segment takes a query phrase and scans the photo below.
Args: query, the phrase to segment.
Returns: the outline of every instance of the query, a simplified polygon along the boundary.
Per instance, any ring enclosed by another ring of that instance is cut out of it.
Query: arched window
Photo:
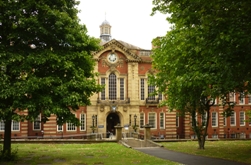
[[[117,79],[115,74],[113,73],[112,72],[109,76],[109,99],[112,100],[116,100],[117,96],[116,92],[117,93],[116,89],[117,87],[116,79]]]

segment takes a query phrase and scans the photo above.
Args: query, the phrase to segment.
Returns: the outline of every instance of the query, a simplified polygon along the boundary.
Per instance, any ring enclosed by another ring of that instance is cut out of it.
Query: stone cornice
[[[103,54],[101,53],[107,50],[112,49],[113,51],[115,50],[122,51],[129,55],[133,57],[135,59],[128,59],[125,61],[132,62],[141,62],[142,60],[141,58],[134,53],[131,52],[130,49],[127,48],[122,44],[118,41],[114,39],[110,41],[103,45],[102,49],[98,51],[94,52],[93,51],[93,56],[97,55],[98,53]],[[98,61],[101,59],[99,58],[94,58],[94,60]]]

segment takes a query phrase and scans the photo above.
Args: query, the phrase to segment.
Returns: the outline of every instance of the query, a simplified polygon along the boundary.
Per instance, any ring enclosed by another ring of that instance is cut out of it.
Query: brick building
[[[123,128],[123,132],[127,133],[134,132],[134,126],[137,125],[137,132],[143,133],[144,130],[142,126],[148,123],[152,126],[151,130],[151,134],[156,137],[175,138],[195,138],[191,127],[190,116],[180,117],[174,112],[169,112],[166,107],[159,107],[158,104],[162,101],[163,97],[161,94],[157,96],[151,96],[149,95],[156,87],[148,85],[148,73],[152,72],[151,66],[152,60],[150,56],[152,50],[146,50],[119,40],[112,39],[111,34],[111,26],[108,21],[104,21],[100,26],[100,37],[103,48],[99,51],[93,53],[93,57],[96,63],[95,72],[100,73],[96,83],[105,85],[105,89],[101,93],[91,96],[91,106],[81,107],[75,113],[76,117],[80,119],[81,126],[77,127],[70,123],[60,126],[56,124],[56,116],[52,115],[49,120],[45,123],[40,122],[42,115],[38,116],[35,122],[27,122],[29,121],[19,122],[13,121],[12,126],[12,138],[28,137],[42,137],[47,138],[58,137],[71,137],[93,133],[93,132],[105,135],[108,131],[116,134],[114,126],[120,124]],[[251,96],[239,98],[240,94],[232,93],[230,99],[234,102],[236,102],[235,111],[232,116],[225,119],[222,115],[224,107],[218,105],[220,100],[216,100],[216,105],[211,108],[210,117],[208,136],[210,138],[251,138],[251,122],[246,122],[247,118],[245,112],[251,108]],[[4,132],[4,123],[0,121],[0,137]],[[204,119],[200,116],[197,116],[199,121]]]

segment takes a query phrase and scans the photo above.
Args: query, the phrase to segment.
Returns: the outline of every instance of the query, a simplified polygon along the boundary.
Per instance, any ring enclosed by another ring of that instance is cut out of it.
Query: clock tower
[[[105,42],[107,42],[111,40],[111,27],[110,23],[106,20],[104,21],[103,22],[100,26],[100,39]]]

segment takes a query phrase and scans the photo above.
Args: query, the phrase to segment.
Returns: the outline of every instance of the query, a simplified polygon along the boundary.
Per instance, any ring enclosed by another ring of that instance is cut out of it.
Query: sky
[[[93,36],[91,37],[99,38],[100,34],[100,26],[104,20],[108,21],[112,27],[111,28],[111,33],[112,39],[121,40],[144,49],[152,49],[151,42],[155,37],[164,36],[170,29],[170,25],[166,19],[166,15],[157,12],[154,16],[150,16],[153,7],[152,0],[80,0],[80,4],[77,8],[81,11],[78,15],[81,23],[86,25],[88,31],[88,35]]]

